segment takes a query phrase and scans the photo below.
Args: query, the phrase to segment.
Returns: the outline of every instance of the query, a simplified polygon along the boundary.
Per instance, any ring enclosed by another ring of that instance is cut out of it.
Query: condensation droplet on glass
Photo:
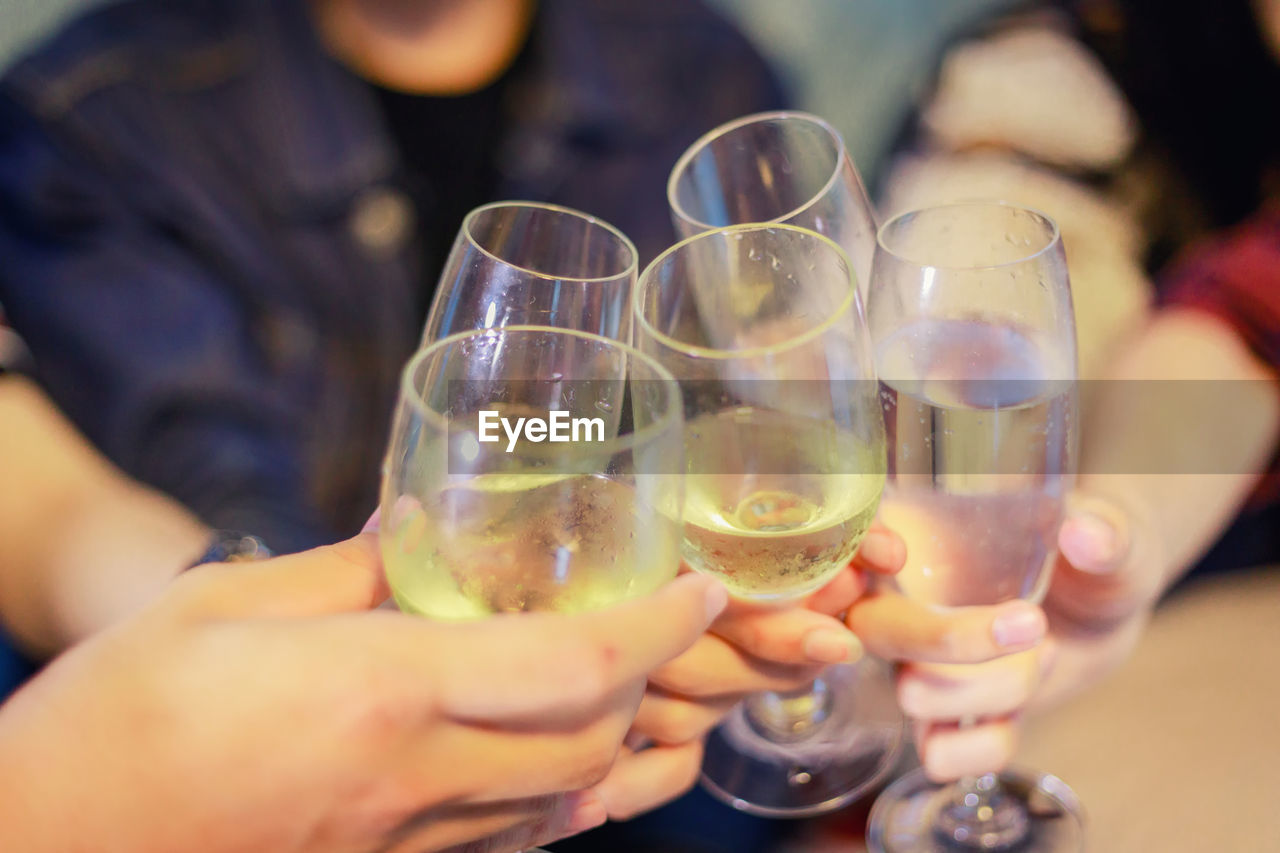
[[[608,413],[612,411],[612,403],[606,400],[601,400],[596,402],[595,407],[602,412]]]
[[[751,248],[748,253],[748,258],[753,261],[760,261],[763,257],[763,253],[757,248]]]
[[[558,371],[552,373],[550,377],[551,381],[557,382],[562,380],[564,377],[563,373]]]
[[[773,270],[777,271],[782,269],[782,261],[775,255],[771,260],[771,266]]]

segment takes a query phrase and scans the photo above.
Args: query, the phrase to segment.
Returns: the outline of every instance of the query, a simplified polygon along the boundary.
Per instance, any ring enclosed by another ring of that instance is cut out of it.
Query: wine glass
[[[894,581],[903,594],[938,607],[985,605],[1016,599],[1039,601],[1047,590],[1065,494],[1071,486],[1077,458],[1076,349],[1072,302],[1062,241],[1055,223],[1039,212],[995,202],[971,202],[929,208],[893,217],[879,232],[870,296],[869,317],[889,441],[889,474],[880,517],[907,539],[908,561]],[[1082,825],[1077,799],[1057,777],[1009,769],[950,785],[932,784],[919,769],[894,782],[875,802],[868,834],[870,849],[884,853],[973,850],[1075,851],[1082,848]]]
[[[533,202],[509,201],[484,205],[470,212],[465,218],[444,267],[424,329],[422,344],[464,330],[520,324],[532,324],[580,330],[623,341],[629,341],[630,298],[639,265],[635,246],[622,232],[598,218],[567,208]]]
[[[652,359],[617,341],[578,331],[523,325],[459,333],[425,347],[406,366],[384,468],[381,546],[390,587],[400,609],[441,620],[477,619],[496,613],[543,610],[574,612],[605,607],[629,597],[650,593],[675,576],[680,561],[682,481],[683,423],[680,394],[669,373]],[[614,405],[620,384],[627,387],[632,415],[628,423],[610,433],[600,408]],[[544,421],[540,430],[527,421],[514,440],[506,432],[517,416]]]
[[[686,238],[713,227],[756,222],[776,222],[800,226],[827,236],[842,247],[851,260],[864,305],[875,245],[876,221],[873,207],[840,134],[827,121],[808,113],[787,111],[748,115],[716,128],[694,143],[677,162],[668,181],[668,198],[676,231]],[[896,712],[900,730],[894,737],[873,738],[869,730],[860,743],[865,779],[854,787],[862,794],[880,782],[898,761],[906,727],[900,712]],[[858,691],[869,705],[868,722],[878,727],[883,717],[878,697],[893,689],[890,665],[867,655],[858,663]],[[884,751],[872,762],[865,751],[878,741]]]
[[[864,302],[875,243],[876,221],[867,193],[840,134],[825,120],[803,112],[783,111],[745,116],[714,129],[692,145],[676,163],[668,183],[668,198],[676,231],[684,238],[710,228],[746,223],[775,222],[797,225],[827,236],[843,248],[851,260]]]
[[[636,347],[665,365],[680,383],[685,415],[686,500],[683,554],[691,568],[716,575],[736,597],[761,606],[786,607],[821,587],[847,565],[875,515],[885,471],[884,435],[865,324],[848,256],[830,239],[796,226],[759,224],[707,231],[683,241],[659,257],[640,275],[635,294]],[[900,739],[901,727],[891,691],[870,692],[849,704],[850,691],[865,669],[848,666],[830,668],[808,689],[789,695],[766,693],[749,698],[708,738],[702,781],[713,794],[740,809],[769,817],[821,813],[851,800],[883,771],[881,758]]]

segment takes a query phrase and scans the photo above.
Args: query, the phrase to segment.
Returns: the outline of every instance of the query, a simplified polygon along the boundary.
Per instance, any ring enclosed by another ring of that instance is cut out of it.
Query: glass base
[[[896,781],[883,792],[872,809],[867,836],[869,853],[972,853],[976,851],[997,851],[1001,853],[1077,853],[1084,849],[1083,811],[1073,791],[1057,777],[1009,768],[995,775],[998,785],[993,794],[993,819],[987,824],[988,832],[974,836],[968,830],[962,805],[956,803],[953,786],[933,783],[918,769]]]
[[[891,675],[884,664],[869,658],[855,664],[830,667],[821,677],[832,699],[825,708],[827,715],[802,735],[778,740],[752,719],[744,704],[740,704],[707,739],[701,783],[708,792],[734,808],[757,816],[795,818],[824,814],[843,807],[883,783],[897,763],[904,742],[904,722],[897,707]]]

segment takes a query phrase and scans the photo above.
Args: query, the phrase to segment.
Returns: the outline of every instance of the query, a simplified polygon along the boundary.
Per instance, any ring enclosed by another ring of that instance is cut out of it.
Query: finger
[[[1118,506],[1103,499],[1077,495],[1073,498],[1070,513],[1058,532],[1059,554],[1046,604],[1058,617],[1070,620],[1073,630],[1106,631],[1157,600],[1163,585],[1163,577],[1158,568],[1165,563],[1160,554],[1147,553],[1150,549],[1132,541],[1128,518]]]
[[[927,606],[895,593],[882,593],[860,599],[850,610],[846,621],[872,653],[886,659],[941,663],[976,663],[1031,648],[1044,638],[1047,627],[1045,615],[1037,606],[1024,601],[1011,601],[996,605],[940,609]]]
[[[528,846],[549,842],[603,823],[608,817],[598,797],[590,791],[478,805],[447,806],[423,813],[396,834],[396,840],[383,849],[396,853],[417,853],[446,850],[456,853],[483,853],[518,850]]]
[[[606,807],[610,819],[626,820],[653,809],[678,797],[692,788],[698,778],[703,752],[702,742],[697,740],[680,745],[651,747],[636,753],[624,752],[608,777],[594,789]]]
[[[691,648],[678,657],[652,671],[649,676],[649,683],[666,691],[696,699],[712,697],[735,697],[754,692],[795,689],[813,680],[821,670],[822,665],[808,664],[797,666],[776,664],[753,657],[719,637],[708,634],[698,639]]]
[[[792,665],[828,664],[858,660],[862,653],[861,642],[838,619],[803,607],[767,607],[737,601],[711,628],[714,633],[751,655],[769,662]]]
[[[893,574],[901,569],[906,559],[906,547],[904,541],[895,533],[876,521],[864,538],[850,565],[841,571],[821,589],[808,597],[803,606],[820,613],[833,616],[844,613],[866,589],[866,583],[861,572],[867,571],[878,574]]]
[[[604,779],[613,767],[641,700],[638,693],[629,705],[598,713],[587,723],[571,726],[467,724],[437,724],[419,733],[410,733],[396,749],[393,764],[382,774],[396,790],[455,803],[489,803],[590,788]]]
[[[924,771],[931,780],[941,783],[1001,770],[1010,762],[1016,748],[1018,733],[1016,718],[1007,717],[998,719],[985,720],[970,726],[961,727],[954,724],[918,723],[915,732],[916,744]]]
[[[896,574],[905,564],[907,556],[906,542],[895,532],[878,521],[873,523],[861,543],[852,563],[856,568],[883,575]]]
[[[866,584],[862,574],[851,565],[841,570],[835,577],[819,590],[804,600],[803,606],[810,610],[831,616],[837,616],[847,610],[857,598],[865,592]]]
[[[454,719],[471,721],[576,720],[584,718],[619,689],[644,680],[648,672],[687,650],[725,607],[728,594],[719,583],[704,575],[686,574],[650,596],[597,612],[577,615],[531,614],[493,618],[479,623],[451,625],[448,647],[467,650],[465,655],[438,655],[417,663],[430,666],[434,680],[423,687],[432,691],[439,708]],[[483,689],[477,689],[476,667],[483,668]]]
[[[969,717],[984,717],[1008,715],[1025,707],[1039,686],[1048,664],[1050,640],[1046,640],[1042,646],[984,663],[956,665],[940,664],[907,664],[900,668],[897,681],[897,697],[904,713],[917,720],[954,721]]]
[[[696,702],[651,689],[645,695],[638,710],[627,740],[628,744],[640,743],[636,736],[664,745],[678,745],[700,739],[720,722],[741,700],[738,696],[709,699]]]
[[[293,618],[372,609],[389,596],[376,534],[365,533],[343,542],[261,562],[213,564],[196,567],[176,579],[171,586],[171,595],[183,601],[182,610],[209,619],[236,618]]]

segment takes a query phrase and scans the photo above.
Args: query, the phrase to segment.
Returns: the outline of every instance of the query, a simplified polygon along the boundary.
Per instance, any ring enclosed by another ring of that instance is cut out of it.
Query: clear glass
[[[445,265],[423,332],[423,345],[453,333],[474,329],[530,324],[583,331],[622,341],[629,341],[631,292],[637,275],[638,257],[635,247],[621,231],[596,217],[567,208],[533,202],[511,201],[485,205],[470,212],[464,220]]]
[[[1048,585],[1065,496],[1073,480],[1077,456],[1076,345],[1071,296],[1062,242],[1056,224],[1042,213],[996,202],[971,202],[930,208],[897,216],[880,229],[871,285],[869,318],[889,442],[889,477],[880,511],[882,520],[906,538],[909,561],[894,581],[902,593],[940,608],[992,604],[1015,599],[1041,600]],[[932,784],[919,769],[894,783],[875,803],[868,835],[870,849],[884,853],[972,850],[1081,850],[1082,830],[1078,803],[1065,785],[1054,777],[1008,769],[948,785]]]
[[[381,545],[390,586],[400,609],[440,620],[468,620],[498,613],[547,610],[569,612],[596,609],[652,592],[676,575],[680,560],[683,483],[677,466],[683,458],[683,420],[678,386],[663,367],[630,347],[594,334],[535,326],[463,332],[423,348],[406,367],[384,468]],[[525,429],[515,441],[484,412],[507,418],[537,417],[555,424],[553,412],[565,412],[559,441],[554,431]],[[609,417],[625,401],[626,419]]]
[[[827,121],[808,113],[785,111],[748,115],[716,128],[694,143],[678,161],[668,181],[668,198],[676,231],[685,238],[710,228],[749,223],[785,223],[813,230],[835,241],[850,258],[864,305],[876,241],[876,217],[863,183],[840,134]],[[882,701],[893,693],[891,670],[885,663],[864,658],[860,672],[843,680],[857,682],[856,693],[867,706],[865,715],[872,727],[860,739],[861,780],[846,779],[843,784],[860,796],[881,782],[898,760],[906,724],[893,702]],[[881,725],[885,712],[896,715],[899,731],[892,737],[881,736]],[[878,756],[865,751],[877,743],[884,749]],[[835,799],[829,808],[834,808],[844,800]]]
[[[885,477],[884,436],[865,321],[847,255],[828,238],[795,226],[763,224],[712,230],[685,240],[659,257],[639,278],[635,300],[636,347],[665,365],[680,382],[685,414],[686,499],[683,556],[692,568],[718,576],[735,596],[762,606],[787,607],[822,586],[848,563],[875,514]],[[847,703],[850,685],[865,673],[853,667],[833,667],[809,690],[792,695],[764,694],[747,700],[709,739],[702,778],[711,791],[738,808],[766,815],[815,814],[849,801],[901,729],[889,695],[880,705],[880,726],[858,717],[878,710],[874,702]]]
[[[675,166],[668,183],[668,198],[676,231],[685,238],[707,229],[747,223],[786,223],[813,230],[837,242],[851,258],[864,303],[875,244],[876,218],[862,181],[838,132],[822,118],[801,112],[786,111],[751,115],[729,122],[708,133],[686,151]]]

